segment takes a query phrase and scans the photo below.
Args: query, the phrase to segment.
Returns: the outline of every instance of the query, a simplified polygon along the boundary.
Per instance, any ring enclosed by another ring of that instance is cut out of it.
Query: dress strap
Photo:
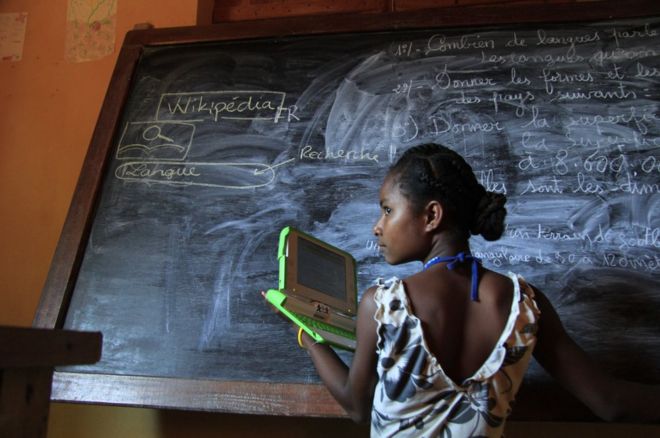
[[[472,261],[471,298],[472,301],[479,301],[478,292],[478,267],[481,262],[479,258],[474,257],[469,253],[461,252],[454,256],[436,256],[427,261],[424,265],[424,270],[438,263],[447,262],[446,268],[451,270],[455,267],[457,263],[462,263],[468,261]]]

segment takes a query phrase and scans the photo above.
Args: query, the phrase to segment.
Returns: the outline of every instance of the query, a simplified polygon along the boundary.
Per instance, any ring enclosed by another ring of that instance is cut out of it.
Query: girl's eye
[[[387,215],[389,215],[391,212],[392,211],[391,208],[387,207],[383,207],[383,212]]]

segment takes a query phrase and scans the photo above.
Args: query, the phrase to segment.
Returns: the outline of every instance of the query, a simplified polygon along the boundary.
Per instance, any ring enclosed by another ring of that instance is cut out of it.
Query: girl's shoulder
[[[505,274],[482,267],[480,270],[480,275],[481,281],[486,283],[491,286],[509,290],[513,287],[513,283],[517,282],[516,277],[518,275],[510,272]]]
[[[498,296],[510,296],[512,292],[514,296],[519,296],[520,299],[527,297],[533,300],[535,296],[534,289],[521,275],[511,272],[504,274],[484,268],[481,275],[480,286],[495,293]]]

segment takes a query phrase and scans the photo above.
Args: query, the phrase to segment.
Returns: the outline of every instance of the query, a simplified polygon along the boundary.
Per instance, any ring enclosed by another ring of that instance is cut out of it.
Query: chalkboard
[[[378,216],[378,188],[389,166],[404,149],[423,142],[440,142],[465,155],[484,187],[507,195],[509,211],[505,236],[495,243],[473,238],[472,251],[488,268],[519,273],[546,293],[576,341],[612,373],[639,381],[660,381],[659,207],[660,143],[660,17],[582,23],[453,28],[428,28],[148,45],[141,48],[127,85],[104,164],[86,240],[82,243],[63,326],[68,329],[104,332],[103,359],[95,365],[70,367],[60,372],[145,378],[297,385],[320,383],[306,352],[297,347],[292,328],[265,305],[258,291],[277,286],[277,245],[279,229],[290,224],[349,252],[357,259],[359,290],[364,291],[377,277],[406,276],[422,268],[418,264],[390,267],[380,258],[371,229]],[[531,365],[526,386],[547,385],[548,378],[537,365]]]

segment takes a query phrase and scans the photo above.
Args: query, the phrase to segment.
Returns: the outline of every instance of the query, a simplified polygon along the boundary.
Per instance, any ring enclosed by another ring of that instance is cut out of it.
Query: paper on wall
[[[68,0],[65,52],[65,60],[72,62],[81,62],[99,59],[114,52],[116,24],[116,16],[117,0]]]
[[[18,13],[4,13],[0,14],[0,61],[20,61],[22,57],[27,19],[27,12],[20,12]]]

